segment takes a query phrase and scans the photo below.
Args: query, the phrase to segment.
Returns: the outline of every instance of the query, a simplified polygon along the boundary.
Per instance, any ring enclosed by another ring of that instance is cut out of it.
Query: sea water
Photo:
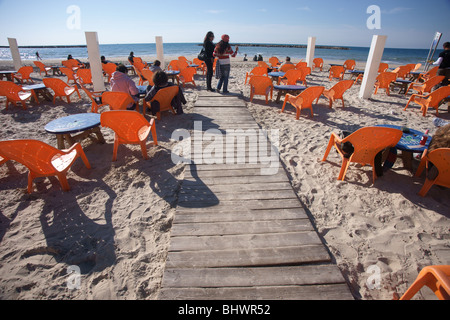
[[[257,45],[259,46],[244,46],[240,47],[237,59],[243,59],[245,54],[250,62],[255,55],[262,55],[266,62],[271,56],[276,56],[281,60],[288,56],[294,60],[305,59],[306,55],[306,48],[281,47],[265,46]],[[88,59],[87,47],[70,47],[68,48],[18,48],[23,60],[36,60],[36,53],[37,51],[42,59],[58,59],[65,60],[69,54],[78,59]],[[100,51],[107,59],[117,57],[127,57],[132,50],[135,56],[156,56],[156,46],[153,42],[149,44],[106,44],[100,45]],[[391,64],[425,63],[429,50],[427,49],[409,49],[385,48],[382,61]],[[366,62],[370,48],[366,47],[345,47],[349,50],[316,48],[315,57],[320,57],[326,60],[344,61],[350,59],[360,62]],[[197,56],[202,47],[197,43],[164,43],[164,54],[167,56]],[[11,54],[9,48],[0,48],[0,60],[12,60]],[[438,54],[442,51],[438,50],[433,58],[437,59]]]

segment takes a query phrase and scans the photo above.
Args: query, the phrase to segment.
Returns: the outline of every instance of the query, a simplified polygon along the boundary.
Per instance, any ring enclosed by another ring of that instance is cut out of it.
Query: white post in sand
[[[18,47],[17,40],[14,38],[8,38],[8,40],[12,57],[15,70],[16,71],[18,71],[22,66],[22,64]]]
[[[378,35],[374,35],[372,41],[371,47],[366,65],[365,71],[359,95],[359,98],[367,99],[371,97],[373,92],[376,79],[383,54],[387,38],[387,36]]]
[[[313,58],[314,60],[316,41],[316,37],[309,37],[308,40],[308,45],[306,58],[307,66],[311,68],[312,68],[313,64]]]
[[[157,61],[158,59],[161,63],[161,69],[165,69],[164,53],[163,46],[163,40],[162,36],[157,36],[155,37],[157,56]]]
[[[86,39],[90,66],[94,88],[94,91],[98,92],[101,91],[106,91],[104,83],[100,52],[97,32],[85,32]]]

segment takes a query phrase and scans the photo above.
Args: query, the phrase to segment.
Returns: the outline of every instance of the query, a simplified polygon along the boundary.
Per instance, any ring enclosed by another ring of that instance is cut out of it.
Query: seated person
[[[85,63],[84,65],[79,59],[74,59],[70,53],[67,58],[67,60],[76,60],[80,66],[85,67]]]
[[[128,110],[135,110],[139,103],[139,90],[136,85],[134,81],[127,75],[128,71],[125,65],[119,64],[116,69],[116,72],[113,73],[110,81],[111,87],[111,91],[116,92],[124,92],[129,94],[134,99],[135,103],[128,106],[127,107]]]
[[[149,67],[150,70],[154,73],[156,73],[158,71],[163,71],[160,66],[161,66],[161,62],[159,60],[155,60],[152,66]]]
[[[133,65],[134,63],[134,52],[130,52],[130,54],[128,58],[128,61],[131,62],[129,63]]]
[[[112,63],[114,63],[108,60],[106,60],[105,56],[101,56],[101,63],[103,64]]]
[[[285,62],[280,65],[279,69],[281,69],[282,66],[287,65],[292,65],[293,63],[292,64],[291,59],[290,57],[286,57]]]
[[[148,86],[147,91],[145,101],[151,101],[156,95],[159,90],[168,87],[176,85],[174,83],[169,83],[167,74],[163,71],[157,71],[153,77],[154,87]],[[182,105],[187,103],[181,88],[180,89],[178,95],[174,97],[171,103],[172,106],[177,113],[179,115],[183,114],[183,110]],[[158,101],[152,101],[151,104],[151,109],[152,115],[156,115],[160,110],[160,106]]]

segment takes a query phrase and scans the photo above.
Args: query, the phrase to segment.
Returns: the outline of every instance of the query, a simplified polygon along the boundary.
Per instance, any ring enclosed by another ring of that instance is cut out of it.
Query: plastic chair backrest
[[[72,63],[68,60],[64,60],[63,62],[62,60],[62,64],[63,66],[68,68],[72,68]]]
[[[342,99],[344,93],[353,86],[354,82],[353,80],[343,80],[339,82],[330,89],[334,91],[334,95],[333,95],[335,99]]]
[[[184,60],[178,60],[177,64],[179,72],[180,71],[181,71],[187,68],[189,68],[189,64]]]
[[[149,82],[149,85],[154,86],[153,78],[154,74],[151,70],[147,69],[143,69],[141,72],[142,76]]]
[[[397,74],[393,72],[383,72],[378,75],[376,79],[378,82],[378,87],[381,88],[389,88],[390,83],[391,83],[397,79]]]
[[[142,71],[145,67],[145,66],[142,62],[138,61],[134,61],[134,62],[133,66],[137,69],[142,72]]]
[[[405,79],[408,74],[411,70],[410,67],[406,66],[401,66],[397,68],[392,72],[397,74],[397,78],[401,78]]]
[[[125,110],[128,106],[129,105],[135,103],[134,99],[127,93],[123,92],[112,92],[108,91],[103,93],[101,99],[102,97],[102,104],[110,105],[109,106],[111,110]]]
[[[196,73],[196,69],[192,67],[186,67],[188,68],[181,69],[179,76],[180,80],[183,82],[189,82],[193,81],[194,77],[194,76]]]
[[[179,87],[177,86],[168,86],[170,87],[163,88],[159,90],[152,100],[153,101],[158,101],[160,104],[160,111],[172,110],[171,103],[173,99],[179,92]]]
[[[66,67],[60,67],[59,69],[62,73],[66,75],[68,79],[66,80],[70,81],[71,80],[75,81],[75,74],[73,70],[73,69]]]
[[[437,65],[436,67],[434,67],[424,74],[425,79],[426,78],[430,78],[436,76],[439,68]]]
[[[414,282],[400,299],[401,300],[410,300],[421,288],[425,286],[429,287],[440,300],[450,300],[450,265],[439,265],[437,266],[428,266],[422,269]]]
[[[386,63],[380,63],[379,70],[378,68],[378,73],[386,72],[386,71],[389,67],[390,66]]]
[[[441,101],[450,95],[450,86],[444,86],[432,92],[427,96],[428,100],[428,106],[434,108],[438,107]]]
[[[251,72],[250,71],[249,75],[260,75],[258,76],[266,75],[266,76],[268,75],[267,68],[263,67],[258,67],[260,66],[253,68]]]
[[[415,72],[423,65],[421,63],[417,63],[412,71]]]
[[[319,98],[322,94],[325,88],[322,86],[314,86],[306,89],[296,97],[298,99],[294,99],[294,101],[300,101],[296,104],[300,105],[301,104],[303,109],[304,108],[308,108],[312,107],[313,102]]]
[[[34,61],[32,62],[36,65],[35,66],[39,68],[41,72],[46,72],[46,67],[42,62],[38,61]]]
[[[251,86],[254,93],[254,94],[259,95],[266,95],[270,89],[273,85],[272,79],[268,77],[264,76],[259,76],[255,75],[250,78],[249,83]]]
[[[314,68],[322,68],[323,66],[324,61],[323,60],[322,58],[316,58],[313,60],[314,66]]]
[[[282,66],[279,69],[279,71],[283,72],[287,72],[289,70],[294,69],[297,67],[293,64],[286,64]]]
[[[300,67],[297,69],[302,71],[302,74],[300,78],[300,81],[305,81],[307,76],[311,74],[311,69],[310,67],[302,66],[304,67]]]
[[[355,162],[363,164],[368,164],[372,163],[376,155],[381,151],[390,146],[393,147],[399,142],[403,134],[401,130],[384,127],[366,127],[358,130],[343,140],[343,142],[350,142],[354,148],[354,152],[351,156],[351,162]]]
[[[81,69],[77,71],[77,75],[79,80],[82,84],[92,84],[92,77],[91,70],[89,69]]]
[[[425,86],[422,92],[431,92],[432,88],[439,84],[440,83],[445,79],[445,76],[435,76],[431,78],[421,85]]]
[[[436,184],[450,188],[450,148],[440,148],[434,150],[427,154],[428,159],[438,170],[439,174],[435,182]]]
[[[132,143],[136,143],[141,142],[143,138],[140,133],[145,131],[146,128],[150,127],[150,123],[146,120],[144,116],[138,112],[133,111],[119,110],[114,111],[106,111],[101,114],[101,123],[102,127],[107,127],[113,130],[120,138],[124,142]]]
[[[8,100],[16,101],[20,101],[19,92],[23,92],[22,87],[10,81],[0,81],[0,96],[6,96]]]
[[[258,65],[259,67],[263,67],[267,69],[270,69],[269,65],[267,63],[263,61],[258,61]]]
[[[344,65],[343,65],[346,70],[353,70],[355,68],[356,64],[355,60],[348,60],[344,62]]]
[[[19,69],[17,73],[20,73],[22,75],[22,79],[29,79],[30,77],[30,75],[33,71],[33,67],[31,66],[24,66]]]
[[[110,76],[116,71],[117,67],[114,63],[108,63],[106,64],[102,64],[102,67],[105,72],[106,73]]]
[[[269,58],[269,63],[270,63],[272,67],[278,67],[276,66],[280,65],[280,60],[276,57],[273,57]]]
[[[55,93],[56,95],[60,96],[64,96],[66,95],[65,88],[70,87],[69,85],[62,80],[58,78],[44,78],[43,81],[46,87],[52,89]]]
[[[301,61],[297,63],[295,67],[298,69],[300,69],[302,67],[307,67],[307,62],[303,62]]]
[[[302,70],[296,69],[291,69],[286,72],[284,76],[281,80],[286,84],[289,85],[296,85],[297,81],[301,79],[302,77]],[[284,81],[282,80],[286,79],[286,81]]]
[[[8,158],[8,159],[16,161],[24,165],[32,171],[42,175],[48,175],[54,173],[56,168],[52,165],[52,161],[55,155],[60,154],[59,150],[43,142],[35,140],[16,140],[12,141],[0,141],[0,153]]]
[[[170,62],[168,66],[168,70],[170,70],[179,71],[178,64],[178,60],[174,60],[170,61]]]
[[[332,66],[330,69],[330,81],[333,78],[338,78],[342,79],[343,76],[345,72],[345,68],[342,66]]]

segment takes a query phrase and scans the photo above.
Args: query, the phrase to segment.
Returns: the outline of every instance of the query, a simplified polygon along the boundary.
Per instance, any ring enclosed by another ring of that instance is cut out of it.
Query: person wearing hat
[[[238,47],[233,51],[229,43],[230,37],[227,35],[223,35],[220,42],[216,46],[214,52],[214,56],[218,58],[218,62],[216,68],[216,77],[219,81],[217,87],[218,92],[221,90],[223,85],[223,93],[228,93],[228,84],[231,66],[231,62],[230,57],[235,57],[238,52]]]

